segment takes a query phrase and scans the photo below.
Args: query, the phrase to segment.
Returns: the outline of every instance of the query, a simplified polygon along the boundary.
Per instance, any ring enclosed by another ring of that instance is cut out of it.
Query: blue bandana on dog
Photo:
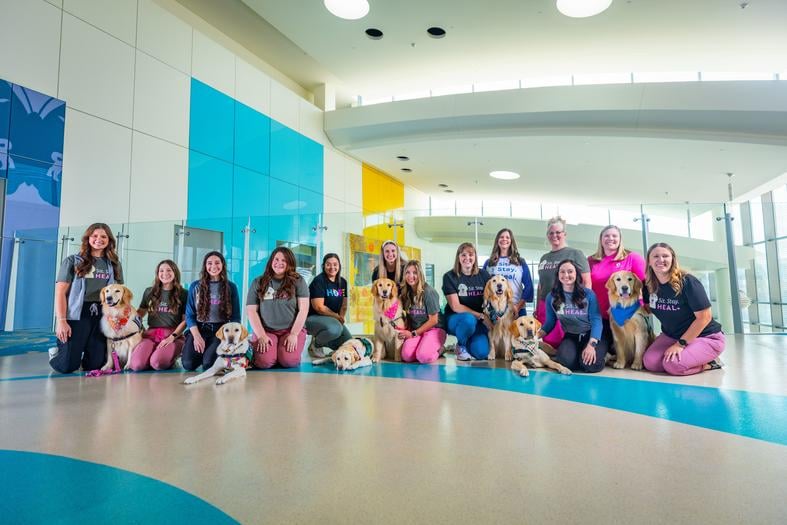
[[[623,326],[625,322],[632,318],[639,308],[640,306],[639,302],[638,302],[628,307],[623,307],[618,305],[614,306],[610,309],[610,313],[614,319],[619,326]]]

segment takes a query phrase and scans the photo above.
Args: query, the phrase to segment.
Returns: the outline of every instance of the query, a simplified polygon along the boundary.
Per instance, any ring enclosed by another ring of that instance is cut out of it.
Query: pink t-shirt
[[[646,265],[643,257],[636,252],[630,252],[624,259],[617,261],[612,260],[614,256],[606,256],[602,260],[598,261],[592,257],[587,257],[591,271],[592,290],[595,292],[602,317],[605,319],[609,319],[609,303],[608,292],[606,288],[606,283],[611,275],[618,271],[630,271],[637,275],[641,280],[645,280],[645,271]]]

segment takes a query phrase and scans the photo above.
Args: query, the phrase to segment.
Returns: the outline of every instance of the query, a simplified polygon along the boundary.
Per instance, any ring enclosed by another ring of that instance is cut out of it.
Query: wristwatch
[[[413,337],[417,337],[418,336],[416,331],[415,330],[411,331],[411,333],[412,338]]]
[[[681,338],[678,340],[678,344],[682,347],[684,348],[686,347],[688,343],[685,339]]]
[[[589,344],[591,347],[596,348],[598,343],[598,341],[590,341]]]

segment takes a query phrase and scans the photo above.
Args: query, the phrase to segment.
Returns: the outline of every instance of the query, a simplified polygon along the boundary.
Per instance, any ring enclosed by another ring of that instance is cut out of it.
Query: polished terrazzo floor
[[[684,378],[608,369],[596,376],[565,376],[539,371],[524,379],[505,369],[505,363],[464,365],[448,357],[435,365],[384,364],[348,373],[305,365],[298,371],[251,372],[246,379],[218,387],[209,381],[185,387],[182,372],[127,374],[96,378],[50,375],[45,353],[24,351],[24,345],[5,343],[0,350],[0,480],[16,497],[0,499],[2,523],[225,523],[574,523],[783,523],[787,514],[787,337],[777,336],[730,337],[724,369]]]

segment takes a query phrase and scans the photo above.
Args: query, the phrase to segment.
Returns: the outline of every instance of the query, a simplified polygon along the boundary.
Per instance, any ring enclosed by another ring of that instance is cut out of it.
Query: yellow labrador
[[[217,349],[217,359],[211,367],[199,375],[190,377],[184,380],[184,384],[192,384],[217,375],[223,373],[216,381],[217,386],[236,378],[246,377],[246,369],[250,367],[252,354],[248,339],[248,331],[242,324],[235,322],[225,323],[217,332],[216,337],[221,341]]]
[[[346,341],[328,357],[319,358],[312,361],[312,365],[318,365],[332,361],[337,370],[354,370],[361,367],[372,366],[371,356],[373,347],[373,343],[368,338],[362,337],[358,337]]]
[[[528,368],[540,368],[547,367],[566,375],[573,374],[570,369],[552,360],[546,351],[554,354],[554,350],[549,344],[545,343],[537,337],[542,324],[532,316],[521,316],[512,324],[512,340],[514,360],[511,366],[512,370],[519,372],[520,376],[525,377],[529,375]]]

